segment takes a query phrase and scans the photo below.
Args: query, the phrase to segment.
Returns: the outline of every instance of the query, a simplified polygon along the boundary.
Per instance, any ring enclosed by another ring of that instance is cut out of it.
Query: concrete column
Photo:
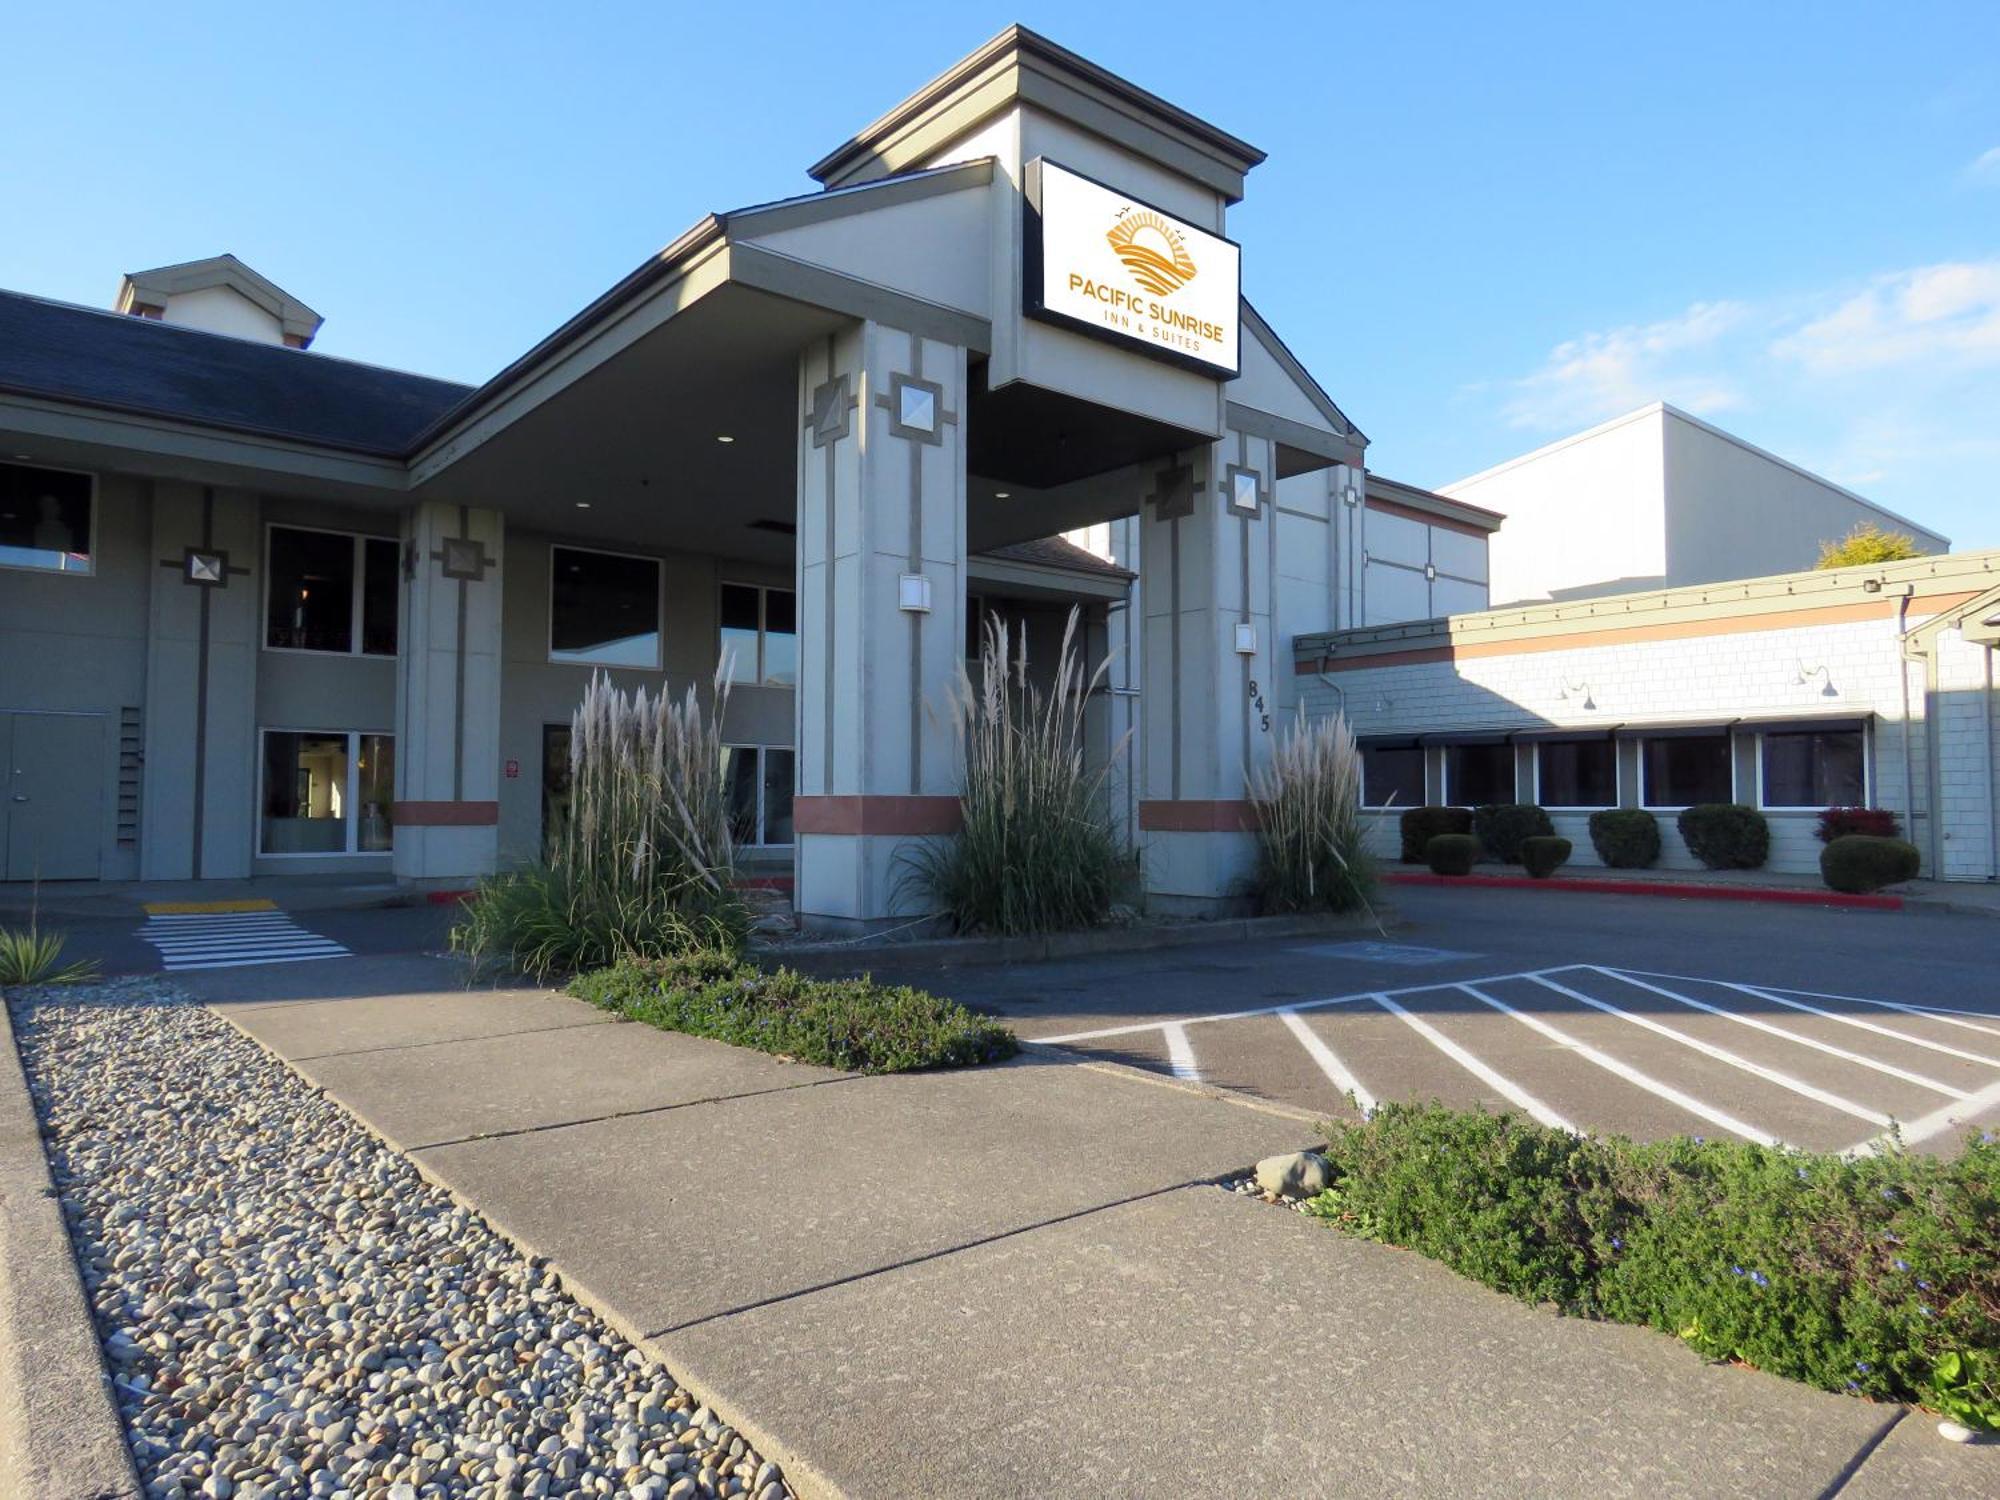
[[[963,653],[965,467],[963,433],[966,360],[963,348],[866,321],[803,350],[800,362],[797,573],[801,656],[797,696],[797,910],[815,928],[858,928],[920,913],[925,903],[897,856],[912,839],[952,832],[959,822],[957,749],[946,711]]]
[[[1179,453],[1156,471],[1140,517],[1143,594],[1142,795],[1138,814],[1150,903],[1162,910],[1211,911],[1244,905],[1255,855],[1248,775],[1267,760],[1272,737],[1281,727],[1274,671],[1291,671],[1290,644],[1274,641],[1273,592],[1275,444],[1234,430],[1219,442]]]
[[[143,736],[145,756],[141,804],[141,877],[145,879],[242,878],[250,874],[257,825],[255,687],[260,624],[261,551],[256,500],[246,494],[198,484],[160,481],[153,485],[150,611]]]
[[[440,502],[424,502],[407,514],[404,532],[405,583],[398,662],[393,870],[399,880],[417,884],[452,884],[490,873],[497,867],[503,517],[496,511]]]

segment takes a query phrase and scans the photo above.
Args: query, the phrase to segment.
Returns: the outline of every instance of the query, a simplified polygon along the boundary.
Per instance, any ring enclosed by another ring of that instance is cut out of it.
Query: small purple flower
[[[1980,1140],[1982,1144],[1991,1144],[1995,1139],[1994,1133],[1989,1130],[1982,1130],[1980,1136]]]
[[[1920,1289],[1927,1291],[1931,1290],[1931,1284],[1927,1281],[1918,1278],[1915,1284]]]
[[[1732,1275],[1739,1277],[1743,1276],[1745,1273],[1743,1269],[1740,1265],[1733,1265],[1731,1268]]]
[[[1857,1382],[1850,1380],[1846,1383],[1846,1390],[1850,1392],[1858,1392],[1860,1388]]]
[[[1932,1308],[1927,1305],[1920,1305],[1918,1309],[1921,1315],[1928,1319],[1934,1318],[1935,1314]]]
[[[1796,1168],[1796,1174],[1799,1180],[1807,1180],[1809,1175],[1808,1171],[1803,1167]]]
[[[1611,1247],[1615,1250],[1622,1250],[1623,1244],[1621,1237],[1613,1236],[1610,1241]]]
[[[1704,1144],[1704,1137],[1700,1135],[1696,1135],[1692,1138],[1694,1144],[1698,1146]]]
[[[1901,1258],[1897,1258],[1892,1263],[1895,1270],[1899,1272],[1908,1272],[1909,1268],[1907,1261]]]
[[[1884,1200],[1893,1202],[1895,1198],[1895,1194],[1893,1189],[1884,1188],[1880,1191],[1880,1195]]]
[[[1857,1361],[1855,1365],[1855,1371],[1862,1373],[1868,1373],[1871,1367],[1869,1363],[1865,1361]]]
[[[1754,1270],[1750,1272],[1750,1277],[1754,1284],[1761,1288],[1768,1286],[1769,1282],[1768,1278],[1759,1271]]]

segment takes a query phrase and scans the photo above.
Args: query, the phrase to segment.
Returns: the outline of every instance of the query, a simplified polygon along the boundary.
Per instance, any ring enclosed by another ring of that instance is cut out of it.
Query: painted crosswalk
[[[1379,1100],[1433,1097],[1455,1104],[1518,1109],[1548,1125],[1647,1135],[1716,1131],[1744,1140],[1860,1153],[1898,1138],[1906,1147],[1945,1142],[1971,1125],[2000,1126],[2000,1004],[1991,1010],[1832,994],[1591,964],[1576,964],[1287,1001],[1279,1005],[1154,1020],[1035,1038],[1046,1043],[1115,1055],[1175,1074],[1323,1107],[1372,1112]]]
[[[151,913],[139,929],[139,937],[158,951],[165,971],[223,968],[348,957],[351,951],[340,943],[300,926],[285,911],[272,909]]]

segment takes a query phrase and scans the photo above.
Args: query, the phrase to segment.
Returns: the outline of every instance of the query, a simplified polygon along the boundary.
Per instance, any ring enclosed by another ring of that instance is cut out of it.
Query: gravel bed
[[[589,1495],[668,1500],[739,1494],[769,1500],[791,1495],[780,1473],[656,1365],[563,1291],[551,1266],[523,1254],[256,1043],[158,978],[15,992],[14,1024],[55,1180],[137,1465],[150,1496],[239,1500]]]

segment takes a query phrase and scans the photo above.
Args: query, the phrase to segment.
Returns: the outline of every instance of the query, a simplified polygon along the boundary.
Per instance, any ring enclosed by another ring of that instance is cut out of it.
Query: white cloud
[[[1964,367],[2000,362],[2000,260],[1941,264],[1880,276],[1868,287],[1774,341],[1771,352],[1816,374],[1830,375],[1909,364]]]
[[[1690,356],[1706,353],[1744,326],[1752,311],[1743,303],[1720,301],[1695,304],[1674,318],[1586,333],[1556,346],[1538,371],[1507,384],[1510,393],[1502,412],[1511,427],[1553,430],[1589,425],[1660,399],[1700,414],[1721,412],[1742,404],[1734,383]]]
[[[1966,175],[1973,180],[2000,183],[2000,146],[1994,146],[1981,153],[1966,169]]]

